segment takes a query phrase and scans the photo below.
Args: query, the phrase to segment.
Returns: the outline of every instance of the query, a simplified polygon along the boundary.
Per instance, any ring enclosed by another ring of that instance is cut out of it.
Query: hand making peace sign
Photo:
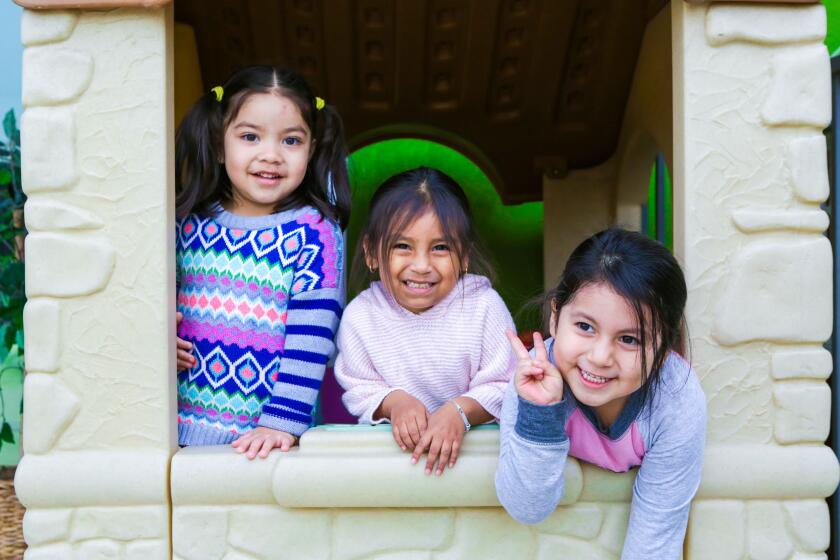
[[[562,377],[555,365],[550,362],[544,341],[539,333],[534,332],[534,341],[535,357],[531,356],[522,341],[509,329],[506,333],[517,359],[517,365],[514,377],[514,382],[518,395],[526,400],[538,405],[551,405],[562,401],[564,384]]]

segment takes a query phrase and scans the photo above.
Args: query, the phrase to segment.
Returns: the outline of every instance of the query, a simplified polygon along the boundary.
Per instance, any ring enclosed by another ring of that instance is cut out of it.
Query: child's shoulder
[[[481,275],[466,273],[459,281],[459,287],[455,289],[460,289],[464,297],[478,301],[483,301],[492,302],[501,301],[501,298],[492,286],[491,281],[486,277]]]
[[[493,288],[489,279],[481,275],[467,274],[460,280],[462,292],[464,297],[474,308],[479,313],[496,312],[503,311],[509,314],[507,307],[499,293]]]
[[[706,404],[706,399],[698,376],[687,360],[675,352],[671,352],[666,359],[661,372],[660,383],[655,396],[658,405],[667,416],[669,411],[680,415],[691,414],[701,414],[705,416]]]

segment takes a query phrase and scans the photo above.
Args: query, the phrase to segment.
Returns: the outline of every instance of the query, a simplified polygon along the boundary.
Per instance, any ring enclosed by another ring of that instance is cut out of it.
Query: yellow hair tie
[[[321,110],[325,107],[325,100],[320,97],[316,97],[315,99],[315,103],[316,109],[320,111]]]
[[[216,99],[217,102],[221,102],[223,98],[224,92],[224,90],[222,86],[218,86],[211,88],[211,90],[210,91],[215,93]]]

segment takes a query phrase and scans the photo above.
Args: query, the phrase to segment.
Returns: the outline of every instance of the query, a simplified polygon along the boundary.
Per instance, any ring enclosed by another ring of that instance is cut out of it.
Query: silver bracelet
[[[465,431],[466,432],[470,431],[471,425],[468,420],[466,414],[461,406],[453,399],[449,401],[454,405],[458,412],[463,422]]]

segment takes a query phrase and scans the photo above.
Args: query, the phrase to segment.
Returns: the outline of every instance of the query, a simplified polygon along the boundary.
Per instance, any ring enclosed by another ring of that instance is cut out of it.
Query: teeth
[[[431,287],[431,283],[420,283],[407,280],[406,282],[405,280],[406,285],[411,288],[422,289],[430,288]]]
[[[279,175],[267,173],[258,173],[257,175],[263,178],[272,179],[280,178],[279,177]]]
[[[602,377],[596,376],[592,374],[585,370],[580,370],[583,377],[588,381],[595,383],[605,383],[609,379]]]

